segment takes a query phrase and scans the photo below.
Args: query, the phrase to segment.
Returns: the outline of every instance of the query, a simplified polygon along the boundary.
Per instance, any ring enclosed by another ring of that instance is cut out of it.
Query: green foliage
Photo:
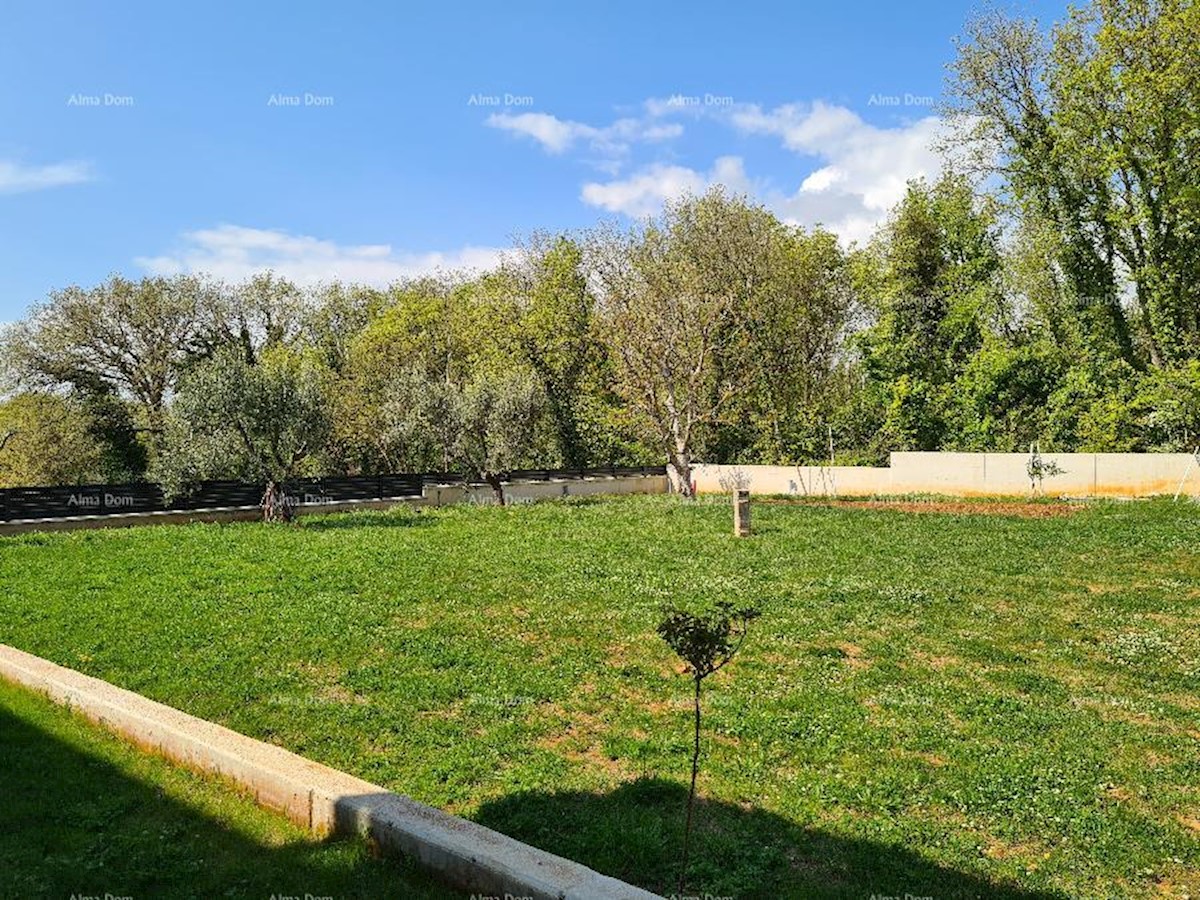
[[[37,392],[22,394],[0,403],[0,487],[31,485],[66,485],[100,481],[109,473],[105,466],[105,448],[93,432],[95,422],[83,405],[74,400],[53,394]]]
[[[583,265],[583,252],[579,243],[563,235],[537,235],[498,271],[487,279],[487,288],[496,294],[499,317],[508,323],[513,349],[535,374],[544,395],[562,465],[575,468],[587,466],[592,456],[581,419],[585,383],[599,349],[593,331],[594,298]]]
[[[290,518],[290,507],[282,488],[285,481],[296,475],[324,446],[329,429],[322,370],[311,358],[280,348],[264,352],[257,363],[248,362],[241,347],[231,346],[218,351],[211,359],[195,367],[182,379],[164,434],[164,448],[157,461],[156,475],[169,498],[186,492],[189,486],[203,479],[230,478],[264,482],[264,514],[269,518]]]
[[[726,665],[736,653],[745,637],[749,623],[760,616],[760,612],[753,608],[737,608],[731,601],[719,601],[709,610],[699,614],[675,608],[667,608],[657,628],[658,634],[687,665],[693,678],[702,680]]]
[[[1200,232],[1200,197],[1195,188],[1200,170],[1200,75],[1194,62],[1200,52],[1200,8],[1185,2],[1150,3],[1143,0],[1096,0],[1073,11],[1047,36],[1034,24],[991,12],[972,21],[952,69],[948,114],[957,127],[957,144],[970,150],[980,167],[998,174],[1019,218],[1036,225],[1041,247],[1062,277],[1057,289],[1084,327],[1090,350],[1115,356],[1136,367],[1171,365],[1200,355],[1200,263],[1193,245]]]
[[[251,366],[279,351],[315,361],[329,424],[304,454],[311,469],[350,474],[457,466],[480,476],[520,462],[548,466],[665,461],[675,489],[690,495],[694,463],[884,463],[894,450],[1022,451],[1035,441],[1054,451],[1156,451],[1192,449],[1199,440],[1200,269],[1200,6],[1180,0],[1089,0],[1049,30],[992,10],[970,21],[951,69],[945,105],[947,165],[936,182],[915,181],[868,245],[845,247],[829,231],[795,229],[767,208],[718,188],[668,203],[657,217],[632,227],[602,226],[583,233],[534,233],[485,274],[447,273],[377,288],[336,284],[304,289],[266,272],[235,285],[198,277],[123,279],[53,292],[0,340],[4,390],[69,393],[86,406],[89,433],[104,446],[103,470],[138,477],[161,448],[161,430],[182,377],[235,351]],[[490,411],[517,397],[524,412],[501,426]],[[495,455],[493,433],[518,433],[521,440]]]

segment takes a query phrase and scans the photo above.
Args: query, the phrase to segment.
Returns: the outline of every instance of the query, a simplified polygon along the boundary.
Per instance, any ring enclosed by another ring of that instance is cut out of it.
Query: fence
[[[250,508],[259,506],[264,490],[263,483],[213,480],[202,482],[185,495],[168,502],[160,486],[152,483],[111,484],[43,487],[23,487],[0,489],[0,521],[56,519],[84,516],[107,516],[166,512]],[[459,485],[469,483],[461,473],[435,473],[373,475],[294,479],[285,484],[284,490],[295,506],[315,506],[358,501],[372,501],[421,497],[426,485]],[[625,467],[609,466],[599,468],[515,470],[502,476],[505,481],[544,481],[567,479],[664,475],[665,467]]]

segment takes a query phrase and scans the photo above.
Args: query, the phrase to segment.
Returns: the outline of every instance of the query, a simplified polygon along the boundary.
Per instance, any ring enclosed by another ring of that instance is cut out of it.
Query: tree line
[[[1200,440],[1200,60],[1200,12],[1192,3],[1096,0],[1050,31],[992,12],[973,20],[959,43],[946,90],[946,173],[934,182],[915,181],[870,242],[846,248],[829,231],[788,225],[761,205],[718,189],[668,204],[659,216],[629,227],[608,223],[582,232],[532,234],[489,273],[451,273],[378,287],[333,283],[303,289],[269,272],[235,285],[198,275],[125,279],[54,291],[4,334],[0,350],[8,393],[0,408],[0,484],[156,479],[175,492],[202,478],[241,477],[277,486],[292,475],[457,469],[491,482],[513,467],[667,462],[677,488],[687,494],[695,460],[728,463],[881,463],[892,450],[966,450],[1147,451],[1189,449]]]

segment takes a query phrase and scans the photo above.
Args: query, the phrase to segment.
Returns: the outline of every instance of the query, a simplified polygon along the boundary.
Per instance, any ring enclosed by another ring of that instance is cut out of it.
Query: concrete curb
[[[118,733],[135,744],[197,771],[220,774],[249,790],[260,804],[282,812],[295,822],[320,835],[335,833],[368,835],[386,853],[412,856],[452,886],[468,891],[552,900],[650,900],[658,896],[501,834],[260,741],[0,643],[0,677],[46,695]]]

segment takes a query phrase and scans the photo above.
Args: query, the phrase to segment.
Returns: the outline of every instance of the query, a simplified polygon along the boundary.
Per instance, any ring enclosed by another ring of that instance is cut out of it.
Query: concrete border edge
[[[552,900],[652,900],[658,896],[474,823],[417,802],[350,775],[180,711],[104,681],[61,666],[0,643],[0,677],[68,706],[136,745],[198,772],[222,775],[250,792],[259,804],[274,809],[318,835],[333,833],[368,835],[385,854],[412,856],[443,881],[462,890]]]

